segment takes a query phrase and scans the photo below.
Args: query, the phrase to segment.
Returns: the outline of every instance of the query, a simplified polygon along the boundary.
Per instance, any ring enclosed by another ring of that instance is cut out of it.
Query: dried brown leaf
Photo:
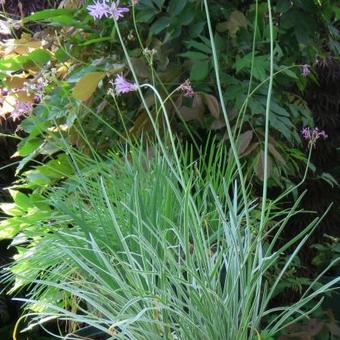
[[[253,132],[252,130],[248,130],[241,134],[240,133],[239,140],[239,144],[238,149],[239,155],[242,155],[246,150],[250,144],[253,137]]]

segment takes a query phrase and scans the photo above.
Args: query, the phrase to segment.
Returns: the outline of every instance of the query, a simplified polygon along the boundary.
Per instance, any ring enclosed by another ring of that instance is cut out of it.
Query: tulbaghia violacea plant
[[[307,77],[310,73],[311,72],[310,70],[311,66],[307,64],[303,64],[305,65],[302,65],[302,69],[301,73],[303,77]]]
[[[190,81],[189,79],[185,80],[178,88],[183,94],[184,96],[189,97],[194,97],[195,94]]]
[[[312,128],[308,127],[304,127],[301,131],[301,134],[305,141],[306,140],[308,142],[309,146],[311,146],[315,147],[317,142],[319,139],[323,139],[324,140],[328,138],[328,136],[324,130],[320,130],[318,127]]]
[[[123,94],[124,94],[135,91],[138,89],[138,85],[127,81],[123,75],[117,75],[113,83],[111,80],[111,84],[114,85],[115,89],[115,91],[118,95]]]
[[[13,110],[10,114],[10,116],[13,120],[14,121],[21,119],[24,116],[28,114],[32,111],[33,105],[32,103],[28,102],[17,101]]]

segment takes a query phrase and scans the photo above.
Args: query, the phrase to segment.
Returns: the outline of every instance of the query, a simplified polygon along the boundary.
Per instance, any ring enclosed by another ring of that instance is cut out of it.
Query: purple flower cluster
[[[135,91],[138,89],[138,85],[130,82],[125,79],[123,75],[117,75],[117,76],[112,84],[115,86],[115,90],[118,95],[128,93],[134,91]]]
[[[115,1],[114,1],[110,4],[108,0],[96,0],[93,4],[88,6],[87,8],[89,12],[90,15],[95,19],[101,19],[104,17],[109,17],[118,20],[124,16],[124,13],[129,12],[129,10],[127,7],[123,7],[119,5],[119,0]]]
[[[13,88],[9,89],[5,88],[0,89],[0,105],[4,105],[5,101],[10,104],[8,106],[12,109],[6,108],[7,112],[3,112],[9,115],[12,119],[14,121],[18,120],[24,116],[31,113],[33,109],[34,105],[40,104],[44,96],[46,89],[47,84],[48,86],[48,81],[41,77],[36,79],[31,79],[23,83],[22,88]],[[22,100],[19,99],[21,94],[25,94],[29,97],[28,101]],[[6,99],[7,96],[10,96],[10,98]]]
[[[324,140],[329,137],[328,136],[325,132],[324,130],[320,130],[318,127],[312,128],[308,127],[304,127],[301,131],[301,134],[302,136],[310,145],[315,146],[317,140],[321,138],[322,139]]]
[[[178,88],[181,92],[182,90],[183,95],[187,97],[193,97],[195,94],[192,87],[191,83],[189,79],[185,80]]]
[[[119,74],[120,75],[117,75],[114,81],[110,81],[110,83],[114,86],[115,90],[116,95],[124,94],[135,91],[138,89],[138,85],[134,83],[127,81],[123,75]],[[183,94],[184,96],[189,97],[193,97],[195,94],[191,85],[190,81],[188,79],[180,85],[176,90],[180,90]],[[112,93],[112,91],[109,92]]]
[[[28,102],[17,101],[13,111],[11,112],[10,116],[13,120],[14,121],[18,120],[23,116],[27,114],[32,110],[33,106],[33,104]]]
[[[307,64],[303,64],[305,65],[302,65],[302,71],[301,73],[303,77],[307,77],[310,73],[311,72],[310,69],[311,66]]]
[[[9,90],[6,88],[2,88],[1,91],[1,95],[5,97],[6,96],[9,94]]]

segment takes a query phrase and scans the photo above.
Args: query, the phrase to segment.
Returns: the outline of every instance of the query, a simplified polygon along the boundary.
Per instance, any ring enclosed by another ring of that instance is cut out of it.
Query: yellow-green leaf
[[[97,88],[99,82],[105,77],[106,73],[102,72],[92,72],[85,74],[79,81],[74,88],[72,93],[73,97],[81,101],[86,101],[91,98],[92,94],[93,95]]]
[[[246,18],[242,12],[236,10],[232,12],[227,23],[226,22],[226,27],[232,37],[234,37],[237,35],[236,34],[241,27],[247,27],[248,22]]]
[[[20,216],[24,213],[23,212],[15,203],[2,203],[0,204],[0,208],[6,215],[13,216]]]

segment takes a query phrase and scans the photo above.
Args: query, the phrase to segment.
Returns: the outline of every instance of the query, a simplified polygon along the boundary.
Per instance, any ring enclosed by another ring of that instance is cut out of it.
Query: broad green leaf
[[[187,0],[171,0],[170,3],[168,10],[170,16],[175,16],[180,15],[187,3]]]
[[[169,27],[171,21],[169,17],[161,17],[155,22],[151,25],[150,29],[150,33],[157,34],[158,34],[168,27]]]
[[[108,41],[112,41],[112,37],[110,36],[106,37],[103,37],[87,40],[84,42],[77,45],[80,46],[85,46],[98,43],[101,42]]]
[[[147,0],[149,1],[145,1],[143,2],[149,5],[150,7],[152,3],[153,6],[156,6],[160,11],[163,8],[165,0]]]
[[[25,172],[24,176],[25,175],[27,180],[30,185],[37,186],[44,186],[50,184],[51,180],[49,177],[42,174],[39,171],[35,170],[31,170],[26,172]]]
[[[17,206],[26,211],[27,209],[32,207],[34,205],[31,200],[30,197],[18,191],[14,190],[9,190],[11,196]]]
[[[194,38],[201,34],[206,24],[205,20],[201,20],[200,22],[197,22],[192,25],[190,25],[190,37]]]
[[[179,25],[180,26],[185,26],[190,25],[193,21],[195,17],[195,11],[193,11],[191,7],[187,7],[175,18],[177,18],[177,22]]]
[[[190,74],[190,79],[194,81],[200,81],[206,79],[209,73],[209,62],[207,61],[203,62],[197,62],[193,64]]]
[[[193,60],[198,60],[200,61],[209,59],[209,56],[207,54],[199,52],[191,51],[187,51],[189,52],[186,52],[179,54],[179,56]]]
[[[35,151],[43,142],[44,141],[39,138],[27,138],[20,142],[18,146],[18,150],[17,152],[19,156],[26,156]]]
[[[66,155],[65,154],[61,154],[55,159],[51,160],[47,163],[43,165],[36,168],[41,174],[47,176],[51,178],[60,178],[69,176],[73,173],[73,169]]]
[[[289,69],[285,69],[283,72],[283,73],[291,78],[296,79],[298,79],[298,77],[295,72]]]
[[[26,119],[21,123],[21,127],[25,132],[30,133],[30,136],[33,137],[40,135],[42,132],[46,131],[49,126],[49,123],[46,121],[37,121],[36,117],[33,116]]]
[[[340,20],[340,7],[336,7],[335,9],[334,7],[334,11],[336,18],[336,20]]]
[[[24,63],[28,61],[28,60],[27,56],[19,55],[12,55],[10,56],[5,56],[0,59],[0,70],[5,71],[16,71],[20,70],[23,66]]]
[[[144,11],[138,11],[136,15],[136,21],[139,23],[145,23],[149,22],[157,15],[157,11],[153,10],[148,10]]]
[[[73,26],[77,27],[78,26],[82,26],[82,25],[79,21],[75,20],[73,16],[65,15],[59,15],[61,16],[57,16],[50,19],[48,21],[52,23],[52,26],[60,26],[58,25],[64,26]],[[53,24],[57,24],[57,25],[53,25]]]
[[[48,50],[40,48],[33,51],[28,57],[28,62],[31,61],[35,64],[41,66],[48,62],[51,58],[51,54]]]
[[[264,55],[262,56],[255,56],[254,59],[254,63],[253,74],[255,78],[261,81],[265,80],[266,78],[266,70],[269,66],[268,60],[268,56]],[[237,73],[244,69],[246,69],[250,72],[252,56],[250,52],[249,54],[237,59],[234,65],[235,68]]]
[[[24,18],[22,23],[27,23],[36,21],[40,21],[53,18],[64,15],[72,16],[74,14],[75,10],[71,9],[48,9],[46,10],[40,11]]]
[[[39,210],[43,210],[50,211],[51,209],[51,208],[47,202],[46,198],[42,196],[42,195],[35,192],[29,196],[30,200],[34,206],[36,206]]]
[[[16,218],[12,218],[2,221],[0,224],[0,239],[11,239],[15,237],[18,233],[20,230],[20,223],[14,223],[15,219]]]
[[[186,44],[189,49],[193,47],[201,52],[205,54],[211,54],[211,47],[203,43],[199,42],[198,42],[195,40],[191,40],[186,43]]]

